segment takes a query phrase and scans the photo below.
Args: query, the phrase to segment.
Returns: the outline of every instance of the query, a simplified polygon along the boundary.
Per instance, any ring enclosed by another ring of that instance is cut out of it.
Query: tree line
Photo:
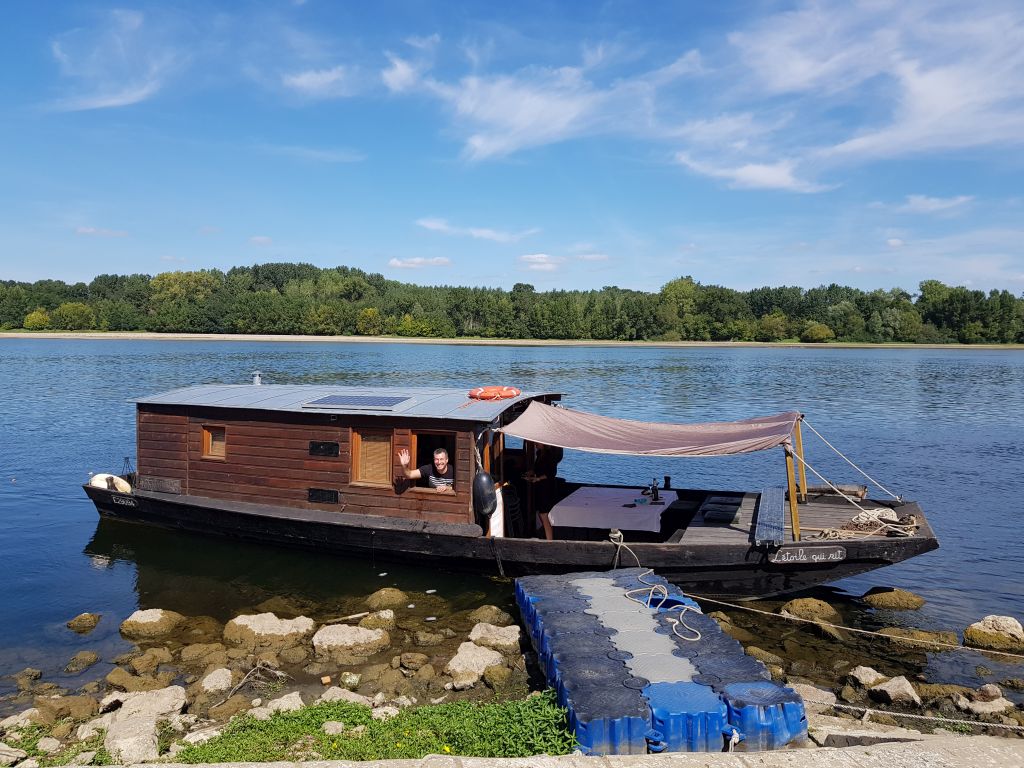
[[[517,283],[510,289],[412,285],[348,267],[320,268],[308,264],[274,263],[219,270],[180,271],[157,274],[100,275],[88,283],[0,281],[0,329],[85,330],[221,333],[341,335],[394,335],[410,337],[605,340],[779,341],[796,339],[807,342],[1024,343],[1024,298],[1006,290],[986,292],[926,279],[915,296],[901,289],[865,291],[835,284],[807,289],[794,286],[765,287],[744,291],[700,283],[688,276],[672,280],[654,294],[608,286],[599,290],[537,291],[531,284]]]

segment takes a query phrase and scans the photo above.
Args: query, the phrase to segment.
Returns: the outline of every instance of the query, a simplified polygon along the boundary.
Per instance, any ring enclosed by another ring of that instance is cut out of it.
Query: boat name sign
[[[823,563],[844,561],[846,557],[846,549],[842,546],[822,546],[820,547],[787,547],[781,548],[770,555],[770,563],[781,564]]]

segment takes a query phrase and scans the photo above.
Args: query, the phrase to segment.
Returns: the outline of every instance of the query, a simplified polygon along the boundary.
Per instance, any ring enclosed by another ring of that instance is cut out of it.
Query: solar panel
[[[396,405],[411,399],[403,396],[349,395],[330,395],[304,404],[303,407],[314,408],[332,408],[336,407],[362,409],[391,409]]]

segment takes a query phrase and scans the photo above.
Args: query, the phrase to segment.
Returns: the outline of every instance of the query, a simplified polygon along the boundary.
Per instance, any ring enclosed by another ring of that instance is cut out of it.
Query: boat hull
[[[939,543],[930,535],[907,538],[875,538],[840,542],[807,542],[776,549],[748,544],[704,544],[629,542],[623,548],[609,541],[548,541],[540,539],[483,537],[475,525],[452,525],[217,500],[203,497],[146,492],[124,494],[87,485],[83,487],[102,515],[192,532],[212,534],[295,547],[354,554],[370,558],[423,562],[431,565],[507,576],[609,569],[620,565],[649,567],[697,596],[761,597],[794,592],[892,564],[937,548]]]

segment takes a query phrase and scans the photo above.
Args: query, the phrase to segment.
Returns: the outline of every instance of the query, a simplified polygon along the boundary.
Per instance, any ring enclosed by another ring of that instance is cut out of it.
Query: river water
[[[97,650],[105,660],[128,647],[116,633],[119,622],[137,608],[167,607],[188,615],[211,615],[222,621],[273,596],[343,606],[346,600],[388,585],[415,591],[435,589],[457,609],[492,602],[513,609],[510,584],[496,580],[176,533],[100,520],[80,487],[92,472],[120,471],[126,456],[134,457],[134,408],[130,398],[197,383],[247,383],[253,370],[262,370],[265,383],[471,386],[495,384],[566,393],[565,405],[617,417],[678,422],[732,419],[798,408],[814,426],[889,489],[921,502],[942,545],[939,551],[838,584],[831,596],[858,595],[873,585],[906,587],[927,598],[924,609],[898,615],[859,610],[847,618],[866,626],[898,625],[957,631],[988,613],[1024,616],[1021,500],[1024,496],[1024,355],[1021,351],[924,349],[549,347],[134,340],[0,339],[0,558],[5,576],[0,592],[0,676],[34,665],[53,681],[71,687],[111,669],[103,663],[81,678],[62,682],[60,669],[79,649]],[[756,488],[782,480],[781,451],[743,457],[684,460],[607,457],[567,453],[559,472],[571,480],[637,484],[668,474],[676,487]],[[972,653],[923,655],[917,668],[932,681],[972,683],[1024,676],[1024,668]],[[806,440],[808,460],[831,478],[852,483],[858,477],[810,435]],[[79,638],[63,625],[82,610],[105,614],[93,634]],[[14,687],[9,678],[0,680],[0,695]]]

